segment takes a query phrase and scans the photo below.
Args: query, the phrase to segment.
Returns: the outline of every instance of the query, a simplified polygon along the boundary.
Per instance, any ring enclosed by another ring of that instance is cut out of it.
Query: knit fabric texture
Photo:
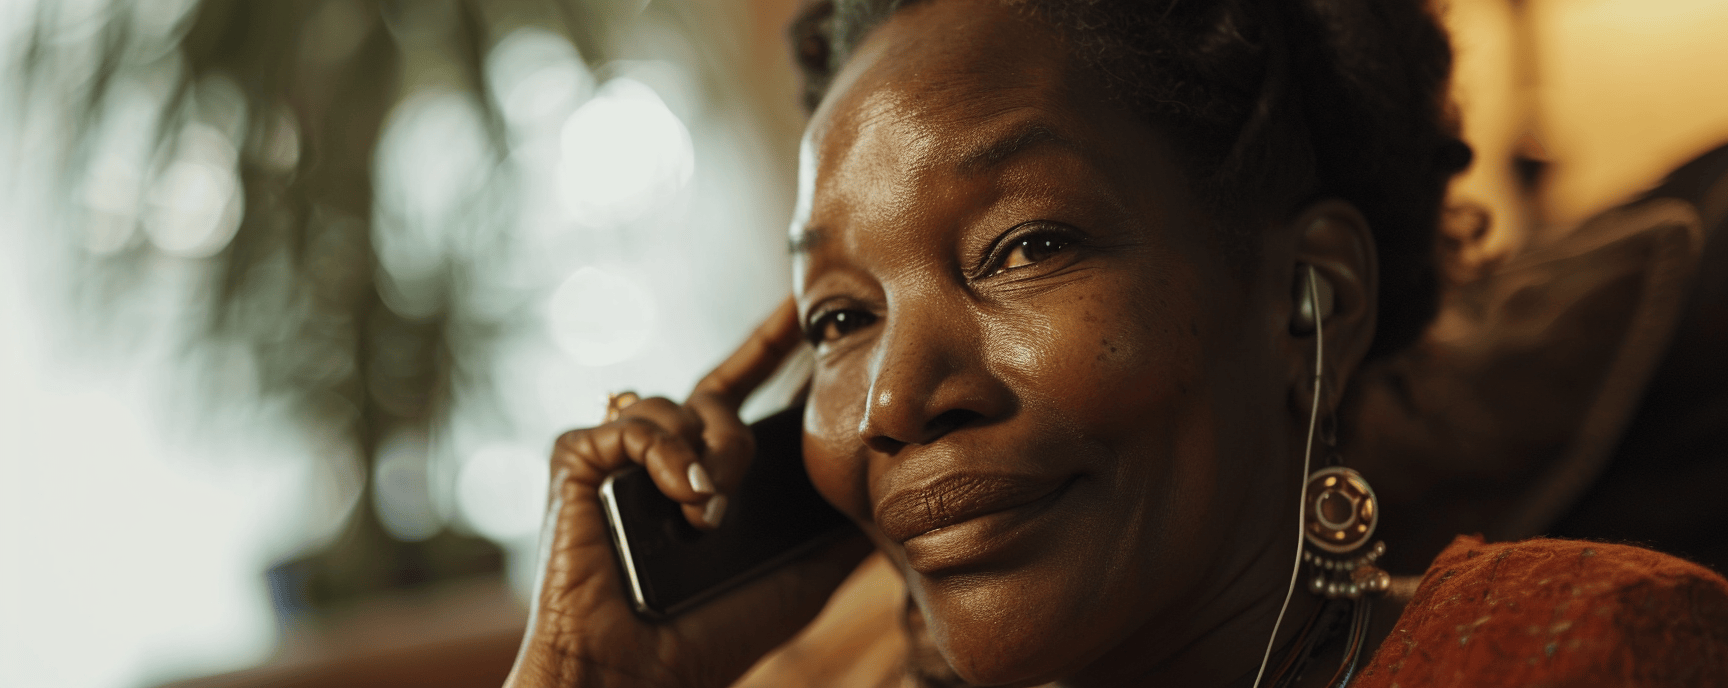
[[[1433,562],[1394,630],[1356,680],[1352,688],[1483,687],[1728,687],[1728,581],[1709,569],[1675,557],[1632,546],[1578,541],[1542,539],[1488,545],[1478,536],[1460,536]]]

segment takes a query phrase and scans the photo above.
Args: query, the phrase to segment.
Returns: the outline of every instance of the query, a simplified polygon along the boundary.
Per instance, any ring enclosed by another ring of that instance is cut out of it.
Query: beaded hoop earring
[[[1323,321],[1329,312],[1322,297],[1321,280],[1312,266],[1306,266],[1306,294],[1298,306],[1292,333],[1306,334],[1310,326],[1315,337],[1314,388],[1302,469],[1308,474],[1299,497],[1300,533],[1291,581],[1253,685],[1258,688],[1264,678],[1275,688],[1287,688],[1297,683],[1308,660],[1337,633],[1339,619],[1349,618],[1344,658],[1327,686],[1343,687],[1353,678],[1366,639],[1373,598],[1390,589],[1391,575],[1374,565],[1386,550],[1384,543],[1372,540],[1381,513],[1373,489],[1359,472],[1343,466],[1334,446],[1330,415],[1323,433],[1319,422],[1324,355]],[[1327,599],[1311,614],[1270,675],[1266,674],[1273,646],[1303,563],[1311,569],[1308,590]],[[1310,472],[1316,439],[1327,446],[1326,466]]]
[[[1308,582],[1309,592],[1331,598],[1358,598],[1365,594],[1385,592],[1390,586],[1391,579],[1389,573],[1373,565],[1386,551],[1384,541],[1372,541],[1379,517],[1377,500],[1371,487],[1359,472],[1339,464],[1316,470],[1309,476],[1304,494],[1307,505],[1307,520],[1303,527],[1307,541],[1301,556],[1314,573]]]

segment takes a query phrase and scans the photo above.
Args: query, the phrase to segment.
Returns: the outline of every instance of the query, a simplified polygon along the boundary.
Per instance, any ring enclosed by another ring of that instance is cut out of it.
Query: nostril
[[[982,414],[973,410],[961,408],[956,408],[941,413],[927,423],[922,443],[928,443],[950,432],[960,428],[982,418]]]
[[[865,443],[872,451],[882,454],[891,455],[895,454],[908,443],[884,435],[875,435],[866,438]]]
[[[925,423],[921,433],[916,436],[897,437],[889,433],[878,432],[866,434],[865,444],[872,450],[879,453],[893,455],[910,444],[928,444],[951,432],[983,418],[983,414],[967,409],[952,409],[938,415]]]

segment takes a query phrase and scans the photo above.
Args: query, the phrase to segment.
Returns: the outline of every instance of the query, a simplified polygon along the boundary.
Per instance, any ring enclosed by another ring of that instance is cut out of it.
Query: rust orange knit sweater
[[[1542,539],[1486,545],[1479,537],[1465,536],[1458,538],[1434,561],[1395,628],[1351,687],[1355,688],[1484,687],[1728,687],[1728,580],[1706,568],[1671,556],[1631,546],[1575,541]]]

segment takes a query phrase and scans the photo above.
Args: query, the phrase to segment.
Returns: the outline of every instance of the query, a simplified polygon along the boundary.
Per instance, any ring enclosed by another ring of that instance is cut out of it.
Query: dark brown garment
[[[1564,540],[1537,539],[1514,543],[1485,544],[1479,536],[1458,537],[1432,564],[1394,629],[1352,688],[1482,687],[1728,687],[1728,581],[1705,567],[1671,556],[1631,546]]]
[[[1698,217],[1689,204],[1671,199],[1657,199],[1600,215],[1555,244],[1527,250],[1445,289],[1439,316],[1414,346],[1362,369],[1340,413],[1343,458],[1373,483],[1386,515],[1380,531],[1389,546],[1387,565],[1396,573],[1420,571],[1458,532],[1482,532],[1495,540],[1516,540],[1542,534],[1594,483],[1610,460],[1673,333],[1701,243]]]
[[[1346,462],[1364,473],[1379,494],[1386,517],[1379,532],[1391,548],[1384,563],[1395,572],[1419,572],[1459,532],[1480,532],[1499,542],[1544,535],[1636,542],[1728,571],[1728,502],[1718,495],[1728,477],[1728,152],[1726,145],[1681,168],[1644,197],[1595,216],[1571,232],[1496,258],[1481,248],[1481,223],[1449,221],[1441,257],[1444,280],[1439,314],[1417,344],[1370,364],[1356,375],[1339,414],[1340,448]]]

